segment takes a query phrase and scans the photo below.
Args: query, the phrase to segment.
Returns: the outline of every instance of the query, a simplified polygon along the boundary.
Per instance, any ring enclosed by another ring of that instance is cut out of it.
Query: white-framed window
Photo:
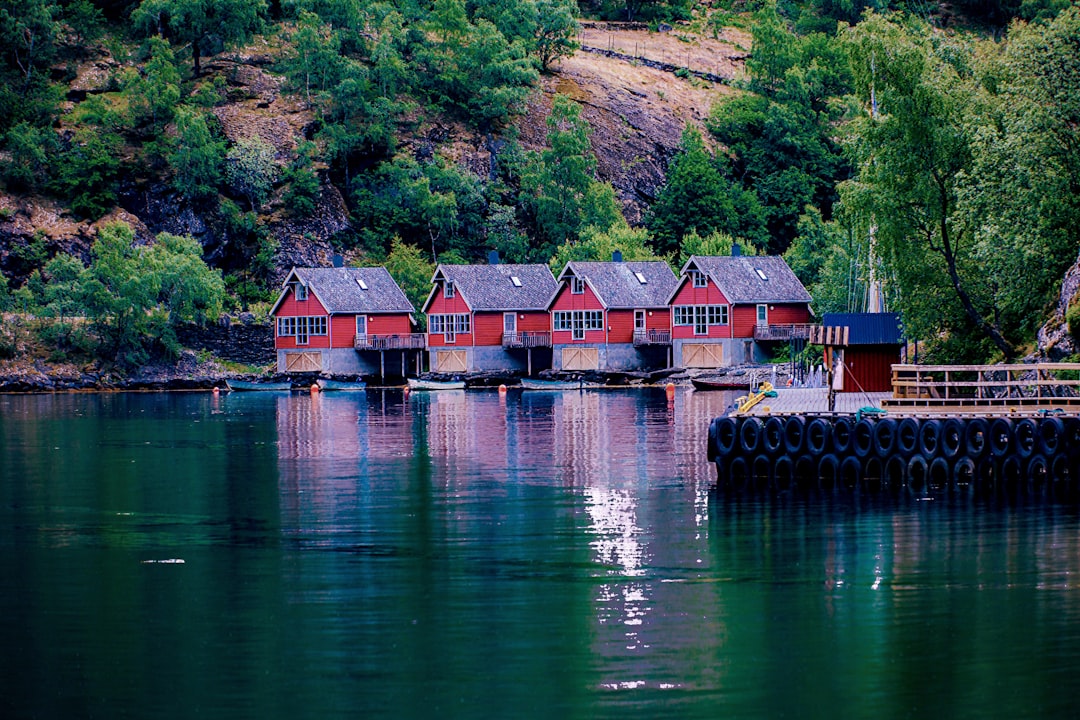
[[[328,321],[327,316],[298,316],[294,317],[278,317],[278,337],[294,337],[297,344],[307,344],[309,335],[322,336],[327,335]]]
[[[297,301],[303,301],[307,300],[308,296],[308,288],[302,283],[297,282],[295,286],[295,295]]]
[[[589,310],[585,311],[557,311],[553,313],[553,330],[572,331],[572,340],[584,340],[586,331],[603,329],[603,311],[597,310]]]
[[[729,305],[677,305],[672,307],[673,313],[673,324],[677,326],[693,326],[695,335],[707,335],[709,326],[727,325],[729,321]]]
[[[466,334],[471,332],[471,316],[467,314],[434,314],[429,316],[429,334],[442,334],[446,343],[455,343],[457,334]]]
[[[757,316],[756,325],[768,325],[768,304],[757,304]]]
[[[571,294],[584,294],[585,290],[585,283],[583,279],[575,276],[571,278]]]
[[[646,330],[646,310],[634,310],[634,328],[635,332],[642,332]]]
[[[512,334],[517,332],[517,312],[506,312],[504,315],[504,333],[510,333]]]
[[[444,283],[444,298],[453,298],[455,295],[455,289],[454,284],[452,280],[446,280]]]
[[[367,334],[367,316],[363,315],[356,315],[356,334],[362,336]]]
[[[695,288],[703,288],[707,287],[707,277],[702,271],[693,270],[689,273],[692,279],[692,286]]]

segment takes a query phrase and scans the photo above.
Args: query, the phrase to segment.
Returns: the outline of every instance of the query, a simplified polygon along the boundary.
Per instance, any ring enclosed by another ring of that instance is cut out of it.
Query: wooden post
[[[532,349],[530,346],[527,350],[527,376],[532,377],[531,363]]]
[[[380,380],[383,381],[385,380],[385,351],[380,350]]]

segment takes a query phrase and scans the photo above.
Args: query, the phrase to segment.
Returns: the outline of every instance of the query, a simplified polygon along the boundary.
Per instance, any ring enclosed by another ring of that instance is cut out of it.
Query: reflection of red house
[[[279,372],[324,372],[334,374],[384,374],[387,367],[405,372],[407,359],[410,368],[417,351],[423,348],[424,335],[413,333],[413,307],[384,267],[368,268],[293,268],[283,283],[283,290],[271,310],[275,320],[275,346],[277,350]]]
[[[807,337],[809,330],[811,296],[780,256],[693,256],[683,266],[678,286],[668,299],[672,314],[672,345],[677,362],[684,367],[708,368],[754,361],[759,344]]]
[[[428,342],[432,370],[452,373],[482,370],[523,370],[530,373],[536,367],[549,365],[551,340],[549,315],[547,305],[557,285],[547,264],[505,264],[494,263],[487,265],[439,265],[432,279],[434,286],[424,306],[428,324]]]
[[[569,262],[560,274],[558,290],[550,303],[554,368],[565,370],[634,370],[667,365],[671,337],[670,315],[666,301],[677,281],[669,266],[663,262],[624,262],[616,258],[613,262]]]

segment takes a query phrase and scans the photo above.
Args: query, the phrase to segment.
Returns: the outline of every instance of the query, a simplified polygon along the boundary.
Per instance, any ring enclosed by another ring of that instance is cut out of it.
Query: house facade
[[[714,368],[764,360],[768,344],[807,338],[809,330],[811,297],[783,259],[777,256],[692,256],[683,267],[675,290],[668,299],[672,320],[672,351],[676,364],[688,368]]]
[[[282,291],[271,310],[274,324],[278,372],[321,372],[329,374],[404,375],[416,369],[418,356],[424,347],[424,336],[414,332],[413,316],[415,309],[384,267],[357,268],[293,268],[283,282]]]
[[[485,265],[439,265],[432,278],[433,288],[423,308],[427,318],[427,342],[431,369],[436,372],[459,373],[492,370],[520,371],[528,374],[551,366],[551,328],[547,306],[556,288],[556,280],[545,264],[492,264]]]
[[[626,371],[661,368],[670,366],[671,328],[667,299],[677,283],[675,275],[665,262],[625,262],[615,259],[610,262],[569,262],[559,274],[557,290],[549,305],[551,316],[553,369],[568,371]]]

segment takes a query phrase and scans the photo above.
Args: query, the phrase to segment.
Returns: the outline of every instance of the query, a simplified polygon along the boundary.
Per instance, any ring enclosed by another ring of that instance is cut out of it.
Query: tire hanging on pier
[[[805,429],[804,420],[801,416],[790,416],[785,419],[784,426],[784,449],[788,454],[795,455],[802,451],[804,444]]]
[[[952,472],[952,486],[955,492],[963,494],[971,493],[976,477],[976,463],[971,457],[963,456],[956,460]]]
[[[941,425],[940,421],[933,419],[928,419],[921,424],[919,430],[918,451],[921,456],[928,462],[938,454],[940,443]]]
[[[918,449],[918,444],[920,423],[916,418],[907,417],[900,421],[897,428],[895,444],[897,452],[902,455],[905,459],[910,458]]]
[[[965,435],[965,428],[964,423],[955,418],[949,418],[941,425],[940,445],[940,454],[947,459],[951,461],[959,456],[964,447]]]
[[[849,418],[841,417],[836,419],[832,426],[832,443],[833,451],[837,457],[845,456],[850,451],[852,438],[852,422]]]
[[[722,417],[714,421],[712,428],[712,440],[715,445],[715,452],[712,458],[728,456],[734,453],[738,446],[738,422],[732,417]]]
[[[765,421],[762,427],[760,441],[765,452],[775,456],[779,455],[783,446],[784,436],[784,422],[781,418],[774,416],[770,416]]]
[[[849,455],[840,462],[839,475],[839,486],[847,490],[855,490],[859,485],[863,475],[863,469],[862,464],[859,458]]]
[[[825,453],[831,447],[831,437],[832,427],[828,420],[821,418],[815,418],[807,424],[805,432],[805,442],[806,450],[813,456],[819,457]]]
[[[778,457],[773,465],[773,469],[772,490],[779,492],[785,492],[791,489],[796,484],[796,464],[790,456],[784,455]]]
[[[1014,429],[1015,451],[1021,459],[1028,459],[1037,451],[1039,439],[1039,431],[1035,421],[1030,418],[1023,418],[1014,425]]]
[[[926,492],[928,488],[928,464],[924,456],[920,454],[916,454],[908,461],[906,475],[906,483],[908,487],[912,492],[920,495]]]
[[[1066,434],[1064,422],[1058,418],[1048,417],[1043,419],[1038,423],[1039,437],[1039,442],[1038,444],[1039,452],[1043,454],[1048,458],[1054,457],[1060,449]]]
[[[885,461],[883,481],[886,486],[890,488],[900,488],[904,486],[907,480],[907,461],[901,454],[893,454]]]
[[[874,422],[868,419],[864,418],[855,423],[852,431],[851,440],[852,449],[856,457],[863,460],[873,452],[874,432]]]
[[[878,458],[886,458],[894,452],[897,436],[897,421],[891,418],[882,418],[876,422],[873,428],[873,449]]]
[[[928,484],[931,489],[936,490],[941,490],[948,487],[952,477],[950,461],[941,455],[933,458],[929,464],[928,473]]]
[[[762,427],[761,421],[754,417],[744,418],[739,428],[739,446],[742,454],[749,457],[757,452],[760,442]]]
[[[818,463],[818,468],[817,472],[819,485],[819,489],[825,492],[831,492],[837,489],[838,485],[839,471],[840,463],[836,455],[829,453],[822,456]]]
[[[989,450],[989,424],[984,418],[974,418],[968,422],[964,430],[964,439],[965,455],[975,461],[979,461]]]

